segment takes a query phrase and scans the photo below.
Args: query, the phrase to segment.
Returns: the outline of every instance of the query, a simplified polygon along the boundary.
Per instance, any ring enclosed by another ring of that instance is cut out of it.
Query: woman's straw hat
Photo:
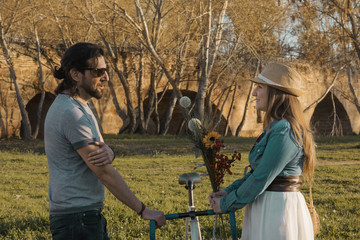
[[[287,93],[299,97],[303,92],[301,89],[303,81],[299,73],[292,68],[288,66],[278,63],[269,63],[265,68],[257,77],[250,80],[256,83],[264,84],[280,90]]]

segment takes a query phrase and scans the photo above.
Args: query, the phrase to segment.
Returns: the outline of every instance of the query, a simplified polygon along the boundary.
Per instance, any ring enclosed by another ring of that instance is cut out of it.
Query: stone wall
[[[14,86],[14,85],[10,80],[10,73],[6,64],[4,57],[0,54],[0,138],[7,137],[20,136],[21,120],[21,115]],[[23,56],[17,56],[12,56],[17,79],[25,107],[31,99],[41,92],[39,86],[37,64],[31,58]],[[45,87],[46,91],[53,92],[57,84],[56,80],[52,76],[49,70],[45,69]]]
[[[10,81],[9,72],[2,56],[0,56],[0,137],[20,137],[21,117],[14,89]],[[117,112],[114,104],[115,96],[119,104],[121,111],[126,114],[126,101],[122,87],[116,76],[112,76],[116,96],[112,95],[109,87],[105,90],[103,98],[99,100],[93,100],[93,104],[96,110],[98,118],[104,133],[109,134],[117,134],[122,127],[126,124],[126,118],[121,118]],[[34,116],[37,108],[37,104],[40,92],[38,81],[37,64],[30,58],[22,56],[18,57],[14,56],[14,60],[15,68],[24,103],[27,107],[30,116]],[[349,99],[350,93],[347,82],[347,76],[339,76],[336,82],[333,92],[336,99],[338,113],[345,117],[341,118],[344,134],[359,134],[360,130],[360,114],[356,107]],[[313,69],[307,64],[296,63],[295,66],[305,79],[304,86],[306,93],[299,98],[305,108],[322,96],[334,77],[334,73],[330,72],[320,72]],[[243,115],[246,100],[250,87],[250,82],[244,78],[239,80],[239,85],[234,104],[233,111],[229,119],[229,134],[234,135]],[[243,128],[240,134],[242,136],[257,136],[262,130],[262,123],[258,121],[258,116],[255,106],[255,102],[250,102],[247,112],[247,117]],[[329,94],[323,101],[306,112],[306,116],[309,121],[315,116],[312,121],[322,128],[326,125],[332,124],[329,119],[325,124],[326,118],[320,118],[329,110],[322,111],[332,107],[331,98]],[[47,92],[44,109],[46,110],[52,102],[54,97],[53,92],[58,83],[52,76],[49,70],[45,68],[45,88]],[[184,95],[195,96],[197,89],[195,77],[190,74],[186,78],[187,82],[182,84],[182,90]],[[182,117],[178,107],[176,107],[169,133],[172,134],[176,133],[181,123]],[[219,127],[219,132],[223,132],[230,106],[232,95],[231,94],[223,109],[223,113]],[[216,106],[222,93],[223,89],[217,89],[212,96],[213,107]],[[354,75],[352,80],[357,96],[360,97],[360,90],[359,77]],[[135,77],[130,75],[130,79],[134,106],[136,107]],[[171,93],[171,86],[163,101],[159,106],[159,112],[163,113],[167,105],[167,100]],[[166,83],[166,78],[164,77],[158,86],[158,94],[162,92]],[[149,82],[145,82],[143,94],[145,98],[146,89]],[[148,75],[145,73],[143,78],[148,79]],[[34,122],[33,117],[31,117],[30,121]]]

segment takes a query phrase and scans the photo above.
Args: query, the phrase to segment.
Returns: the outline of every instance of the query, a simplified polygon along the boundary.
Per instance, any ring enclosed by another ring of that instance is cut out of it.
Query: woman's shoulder
[[[291,125],[289,121],[284,119],[282,120],[275,120],[270,123],[270,129],[274,131],[282,129],[291,129]]]
[[[291,124],[288,120],[280,120],[278,121],[276,120],[272,122],[271,125],[270,131],[271,131],[273,135],[280,135],[285,136],[290,140],[296,145],[298,146],[299,144],[295,137]]]

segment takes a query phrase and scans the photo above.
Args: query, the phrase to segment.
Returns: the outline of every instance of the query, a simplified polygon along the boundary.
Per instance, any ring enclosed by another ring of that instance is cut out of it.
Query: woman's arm
[[[221,211],[223,212],[234,211],[243,207],[247,204],[255,200],[257,196],[264,192],[274,179],[275,179],[288,163],[296,157],[301,149],[294,140],[291,135],[292,133],[291,127],[287,126],[275,129],[269,133],[267,143],[264,149],[259,148],[253,150],[261,150],[263,153],[258,161],[259,163],[256,168],[245,180],[238,188],[228,193],[226,197],[222,198],[220,202]]]

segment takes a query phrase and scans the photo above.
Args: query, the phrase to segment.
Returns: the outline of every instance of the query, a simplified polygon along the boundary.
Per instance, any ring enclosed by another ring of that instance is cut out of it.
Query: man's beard
[[[96,87],[94,88],[96,89],[92,89],[91,86],[92,85],[86,84],[82,84],[82,87],[85,92],[92,97],[97,98],[95,99],[100,99],[102,97],[103,93],[103,92]],[[87,82],[85,81],[84,81],[82,82]]]
[[[103,93],[104,92],[100,91],[96,88],[95,90],[90,90],[88,91],[85,89],[89,95],[97,99],[100,99],[102,97]]]
[[[102,97],[103,93],[103,92],[98,90],[97,88],[94,90],[87,87],[83,89],[91,96],[97,99],[100,99]]]

